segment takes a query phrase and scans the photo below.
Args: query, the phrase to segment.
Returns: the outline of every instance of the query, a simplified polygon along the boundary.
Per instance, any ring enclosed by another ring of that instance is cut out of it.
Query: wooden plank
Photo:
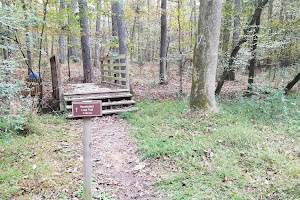
[[[34,96],[39,94],[40,92],[39,81],[39,79],[33,78],[26,78],[26,80],[27,84],[26,82],[27,88],[31,89],[29,91],[29,92],[31,96]]]
[[[107,79],[113,80],[126,81],[126,78],[112,77],[107,76],[103,76],[101,75],[102,78]]]
[[[101,91],[84,92],[80,93],[66,93],[62,94],[65,96],[69,96],[84,95],[88,95],[97,94],[101,94],[116,93],[129,92],[129,90],[127,89],[117,89],[117,90]]]
[[[127,57],[126,59],[126,69],[125,67],[126,72],[125,77],[126,75],[125,79],[126,77],[126,89],[130,90],[130,81],[129,66],[129,62]]]
[[[138,108],[134,107],[133,108],[121,109],[105,110],[102,111],[102,115],[117,114],[124,112],[131,112],[138,111]],[[69,116],[66,118],[70,119],[74,119],[75,118],[71,115],[67,115]]]
[[[77,98],[65,98],[66,103],[67,102],[74,101],[80,101],[95,100],[110,99],[121,98],[125,98],[132,97],[132,94],[122,94],[124,95],[108,96],[103,96],[93,97]]]
[[[101,68],[106,67],[111,67],[122,66],[126,66],[126,63],[114,63],[110,64],[101,64]]]
[[[133,100],[128,100],[130,101],[124,101],[108,102],[104,102],[102,103],[102,107],[113,106],[127,105],[131,105],[137,103]],[[68,105],[65,107],[69,110],[73,109],[72,108],[72,105]]]
[[[100,58],[100,61],[115,60],[121,59],[125,59],[126,55],[125,54],[121,54],[117,56],[109,56]]]
[[[117,86],[121,87],[126,89],[126,86],[124,85],[113,83],[105,81],[101,81],[104,83],[105,83]]]
[[[124,74],[128,72],[125,70],[100,70],[103,72],[108,72],[119,73],[123,73]]]

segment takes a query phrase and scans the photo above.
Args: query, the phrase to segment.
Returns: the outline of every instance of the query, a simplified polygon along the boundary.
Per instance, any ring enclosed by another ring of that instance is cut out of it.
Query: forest
[[[146,199],[300,199],[300,194],[300,49],[300,1],[295,0],[49,0],[0,0],[0,199]],[[83,138],[84,116],[74,116],[73,103],[90,101],[101,102],[101,116],[93,117],[91,122],[92,140],[92,161],[91,194],[87,194],[83,167],[84,161]]]

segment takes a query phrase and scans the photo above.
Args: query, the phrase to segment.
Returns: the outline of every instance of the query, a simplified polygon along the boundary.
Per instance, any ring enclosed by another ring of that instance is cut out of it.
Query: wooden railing
[[[26,78],[27,88],[29,88],[29,93],[32,97],[33,96],[39,95],[40,91],[39,82],[39,80],[35,78]]]
[[[129,74],[129,65],[127,61],[126,56],[125,54],[121,54],[117,56],[111,56],[100,58],[101,66],[100,64],[101,70],[101,81],[105,83],[109,83],[110,84],[119,86],[123,88],[130,89]]]

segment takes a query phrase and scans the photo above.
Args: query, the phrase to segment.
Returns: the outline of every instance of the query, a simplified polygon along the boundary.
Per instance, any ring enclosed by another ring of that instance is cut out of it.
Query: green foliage
[[[189,117],[187,101],[143,101],[138,104],[139,111],[126,117],[128,121],[132,126],[131,132],[138,140],[138,149],[144,159],[157,160],[165,167],[159,169],[163,177],[157,181],[157,186],[161,189],[162,199],[261,199],[265,198],[272,199],[296,199],[299,195],[299,169],[299,137],[299,95],[284,97],[281,91],[264,88],[270,94],[263,94],[247,98],[238,97],[233,99],[219,99],[221,113],[208,115],[202,112],[193,117]]]
[[[13,135],[9,140],[0,137],[0,195],[1,199],[11,199],[15,198],[20,199],[32,199],[33,194],[37,194],[43,199],[47,198],[52,195],[55,196],[57,191],[63,191],[71,186],[75,189],[77,186],[77,180],[73,180],[73,176],[79,175],[75,171],[71,177],[67,169],[74,169],[76,164],[74,161],[78,156],[76,153],[76,148],[69,146],[66,148],[61,148],[62,142],[67,143],[71,143],[72,140],[78,140],[80,138],[71,134],[69,135],[65,128],[66,120],[63,118],[51,115],[33,115],[30,126],[34,134],[27,135],[26,137]]]
[[[40,4],[33,4],[31,9],[24,10],[21,3],[19,2],[9,6],[3,4],[0,9],[0,25],[1,23],[0,32],[1,36],[0,47],[3,53],[0,58],[0,100],[1,98],[0,107],[0,137],[8,137],[15,133],[20,133],[24,134],[29,132],[30,127],[27,127],[31,119],[29,114],[28,116],[29,103],[28,99],[21,95],[26,92],[26,88],[24,82],[22,81],[24,72],[20,68],[25,62],[20,50],[24,51],[22,44],[23,44],[23,39],[27,41],[29,46],[33,46],[41,38],[37,37],[33,37],[29,28],[36,28],[43,22],[41,16],[39,15],[41,10]],[[33,55],[38,53],[37,48],[31,48]]]

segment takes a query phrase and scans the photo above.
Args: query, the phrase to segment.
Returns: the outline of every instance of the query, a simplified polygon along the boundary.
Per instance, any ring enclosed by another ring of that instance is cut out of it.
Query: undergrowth
[[[77,164],[79,162],[74,162],[79,156],[75,148],[72,144],[80,138],[70,134],[71,130],[77,126],[67,127],[71,126],[70,122],[67,124],[66,120],[61,117],[50,115],[44,115],[32,114],[26,121],[26,126],[29,132],[25,135],[13,134],[8,137],[4,137],[0,138],[0,199],[54,199],[65,193],[69,194],[76,189],[78,182],[77,176],[79,172]]]
[[[188,113],[188,102],[183,100],[165,101],[143,101],[137,104],[140,112],[123,115],[131,125],[131,131],[138,141],[138,149],[141,153],[142,157],[156,163],[154,167],[162,178],[156,181],[158,188],[161,192],[163,199],[299,199],[300,195],[300,139],[299,126],[300,122],[299,107],[299,95],[285,96],[279,91],[270,89],[266,94],[254,95],[250,98],[237,97],[233,99],[218,99],[220,112],[216,114],[199,113],[191,118]]]

